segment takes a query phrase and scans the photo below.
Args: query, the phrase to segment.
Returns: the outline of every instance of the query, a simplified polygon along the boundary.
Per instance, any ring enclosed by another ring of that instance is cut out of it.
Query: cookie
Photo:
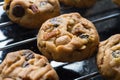
[[[120,6],[120,0],[112,0],[114,3]]]
[[[96,0],[59,0],[60,2],[66,5],[74,7],[83,8],[88,8],[92,6],[96,3]]]
[[[112,36],[106,40],[101,42],[99,46],[99,48],[97,56],[97,62],[98,68],[100,72],[106,79],[107,80],[120,80],[120,34],[117,34]]]
[[[39,28],[42,23],[48,19],[59,15],[60,13],[60,8],[58,0],[7,0],[3,1],[5,2],[3,6],[3,7],[6,12],[8,16],[11,20],[12,21],[19,24],[19,25],[29,28]]]
[[[48,62],[47,58],[41,55],[37,54],[36,54],[33,52],[29,50],[19,50],[21,51],[12,52],[7,54],[6,58],[4,60],[0,65],[0,78],[1,78],[0,80],[59,80],[58,76],[56,72]]]
[[[78,13],[71,13],[67,14],[64,14],[62,15],[48,20],[42,25],[37,37],[37,44],[39,49],[42,53],[44,55],[49,59],[53,59],[57,61],[70,62],[82,60],[91,56],[96,50],[99,43],[99,37],[96,29],[94,25],[88,20],[84,18]]]

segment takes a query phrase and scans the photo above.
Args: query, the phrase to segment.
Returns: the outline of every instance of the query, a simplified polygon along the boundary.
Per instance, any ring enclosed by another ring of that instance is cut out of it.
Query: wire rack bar
[[[120,16],[120,13],[113,13],[115,14],[111,14],[107,16],[105,16],[94,20],[90,20],[94,23],[96,23],[107,20]]]
[[[90,20],[94,23],[96,23],[107,20],[114,18],[118,16],[120,16],[120,13],[113,13],[115,14],[111,14],[107,16],[105,16],[94,20]],[[13,24],[15,24],[13,22],[9,21],[7,22],[0,23],[0,28],[3,27]]]
[[[0,2],[0,6],[2,6],[4,3],[5,2]]]
[[[18,42],[7,45],[4,47],[0,48],[0,51],[10,48],[16,46],[21,45],[25,43],[27,43],[33,41],[37,39],[35,36],[34,38],[32,38]],[[120,13],[114,13],[116,14],[107,15],[109,16],[102,17],[98,19],[92,20],[93,23],[95,23],[103,21],[116,17],[120,15]],[[13,24],[11,22],[7,22],[10,24]],[[7,23],[5,25],[1,24],[4,26],[9,24],[7,24]]]
[[[89,79],[98,75],[100,74],[98,72],[94,72],[92,73],[91,73],[87,75],[74,79],[75,80],[84,80]]]
[[[21,41],[7,45],[4,47],[0,48],[0,51],[11,48],[17,46],[27,43],[34,41],[38,38],[37,37],[33,37],[35,38],[32,38]]]
[[[6,22],[0,23],[0,28],[3,27],[13,24],[13,22],[10,21]]]

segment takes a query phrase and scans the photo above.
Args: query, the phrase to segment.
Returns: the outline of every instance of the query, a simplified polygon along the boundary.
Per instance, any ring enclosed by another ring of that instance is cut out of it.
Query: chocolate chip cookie
[[[97,62],[98,68],[100,72],[106,79],[107,80],[120,80],[120,34],[117,34],[112,36],[106,40],[101,42],[99,46],[99,50],[97,56]]]
[[[96,3],[96,0],[59,0],[60,2],[66,5],[80,8],[88,8],[92,6]]]
[[[67,14],[64,14],[62,15],[48,20],[42,25],[37,37],[37,44],[39,49],[43,54],[44,55],[49,59],[53,59],[57,61],[70,62],[82,60],[91,56],[96,50],[99,43],[99,37],[96,29],[94,25],[88,20],[84,18],[78,13],[71,13]]]
[[[58,0],[6,0],[3,2],[5,2],[3,7],[6,12],[8,16],[11,20],[12,21],[21,25],[22,26],[29,28],[39,28],[42,23],[48,19],[59,15],[60,13],[60,8]]]
[[[48,62],[47,58],[41,55],[37,54],[36,54],[33,52],[29,50],[19,50],[21,51],[12,52],[7,54],[6,58],[4,60],[0,65],[0,78],[1,78],[0,80],[59,80],[58,76],[56,72],[51,66]]]
[[[112,0],[114,3],[120,6],[120,0]]]

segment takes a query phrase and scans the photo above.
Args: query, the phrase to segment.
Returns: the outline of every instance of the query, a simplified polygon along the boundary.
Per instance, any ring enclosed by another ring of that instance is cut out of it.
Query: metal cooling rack
[[[30,38],[25,40],[17,41],[19,42],[12,43],[3,47],[0,47],[0,51],[1,51],[15,47],[26,44],[27,43],[34,41],[36,41],[37,37],[32,37],[34,38]],[[104,21],[112,19],[117,17],[120,16],[120,12],[118,8],[116,12],[115,10],[115,13],[109,14],[105,16],[91,20],[94,24],[101,22],[105,22]],[[99,72],[93,72],[86,75],[82,76],[79,77],[74,79],[75,80],[87,80],[85,79],[89,80],[94,77],[100,75]],[[9,21],[8,22],[4,22],[0,23],[0,28],[8,27],[10,25],[15,24],[13,22]],[[64,66],[70,64],[72,63],[64,63],[66,64],[62,64],[61,66]],[[5,2],[0,2],[0,6],[2,6],[4,3]],[[37,35],[36,34],[36,36],[37,36]]]

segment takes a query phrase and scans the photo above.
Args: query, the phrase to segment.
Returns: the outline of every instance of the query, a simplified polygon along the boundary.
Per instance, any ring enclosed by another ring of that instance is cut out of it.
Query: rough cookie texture
[[[5,2],[3,7],[6,12],[8,16],[12,21],[21,25],[28,28],[39,28],[42,23],[48,19],[59,15],[60,13],[60,8],[58,0],[4,0],[4,2]]]
[[[114,3],[120,6],[120,0],[112,0]]]
[[[51,66],[48,62],[47,58],[44,57],[44,56],[37,54],[36,54],[33,52],[29,50],[19,50],[21,51],[12,52],[7,54],[6,58],[4,60],[0,65],[0,80],[59,80],[58,77],[57,73],[56,72]]]
[[[99,48],[99,50],[97,56],[97,62],[98,68],[100,72],[106,79],[107,80],[120,80],[120,34],[117,34],[110,37],[110,38],[100,43]]]
[[[93,6],[96,2],[96,0],[59,0],[60,2],[66,5],[80,8],[87,8]]]
[[[89,21],[81,16],[80,15],[79,13],[72,13],[68,14],[64,14],[62,15],[48,20],[44,23],[43,24],[38,34],[37,40],[37,44],[40,51],[49,59],[53,59],[57,61],[61,61],[70,62],[82,60],[91,56],[96,50],[99,43],[99,37],[97,32],[93,24]]]

